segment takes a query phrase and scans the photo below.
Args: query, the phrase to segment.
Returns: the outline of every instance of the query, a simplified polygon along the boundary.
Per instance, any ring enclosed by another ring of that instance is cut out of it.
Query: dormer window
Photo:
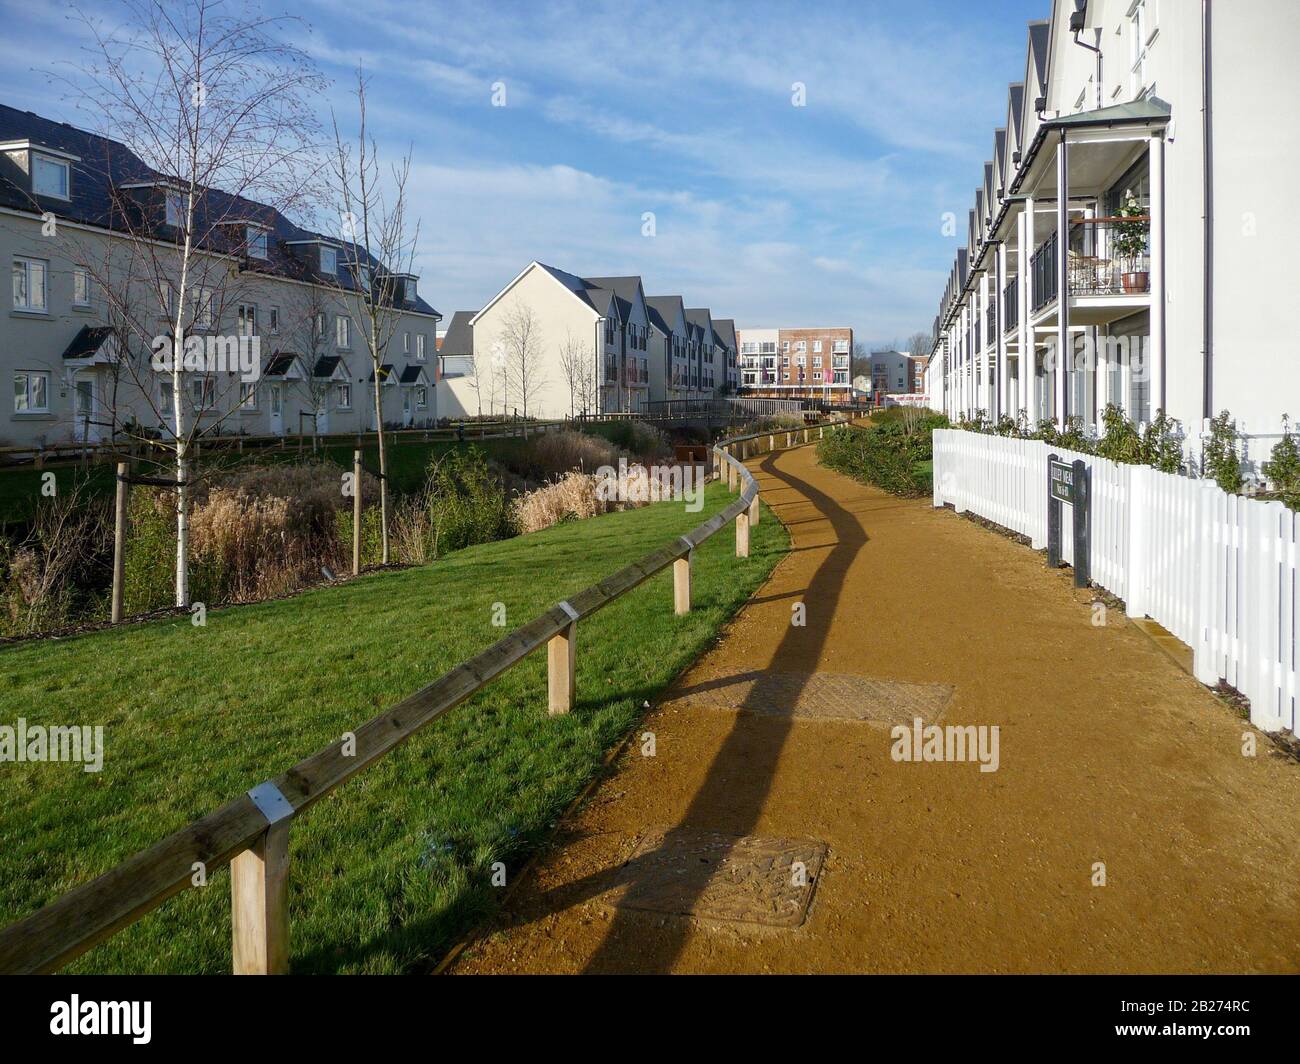
[[[405,301],[409,303],[414,303],[417,298],[417,278],[413,277],[407,277],[405,285]]]
[[[256,226],[247,226],[246,231],[246,237],[245,241],[247,256],[264,260],[268,258],[268,235],[266,230]]]
[[[184,197],[179,191],[169,191],[164,192],[165,209],[165,222],[168,226],[179,229],[182,225],[185,214]]]
[[[34,194],[69,200],[70,164],[66,161],[32,151],[32,186]]]
[[[332,276],[336,276],[338,268],[337,255],[337,249],[328,246],[322,245],[320,249],[320,267],[321,273]]]

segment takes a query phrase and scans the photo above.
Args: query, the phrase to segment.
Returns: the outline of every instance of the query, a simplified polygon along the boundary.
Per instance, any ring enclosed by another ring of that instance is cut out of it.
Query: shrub
[[[1142,436],[1142,442],[1140,462],[1167,473],[1179,473],[1182,468],[1181,426],[1177,419],[1169,418],[1164,411],[1160,409],[1152,422],[1148,424]]]
[[[1235,422],[1225,409],[1216,417],[1211,420],[1209,438],[1205,441],[1202,459],[1202,472],[1204,476],[1214,480],[1223,491],[1234,495],[1241,491],[1243,479]]]
[[[1262,464],[1261,469],[1282,502],[1292,510],[1300,511],[1300,447],[1289,427],[1289,423],[1284,417],[1282,438],[1272,449],[1270,459]]]
[[[930,489],[930,477],[917,466],[932,457],[932,430],[947,425],[947,419],[940,415],[929,415],[925,420],[910,426],[903,420],[866,428],[836,427],[828,431],[818,445],[818,458],[823,465],[864,482],[873,484],[891,493],[906,496],[922,495]]]
[[[1116,404],[1111,403],[1106,405],[1102,415],[1103,433],[1096,446],[1096,452],[1100,457],[1119,463],[1136,463],[1140,461],[1142,452],[1142,439],[1135,425]]]
[[[426,485],[426,503],[432,534],[432,553],[434,557],[475,544],[506,538],[515,534],[514,515],[499,482],[490,469],[484,451],[472,445],[450,450],[430,463]]]

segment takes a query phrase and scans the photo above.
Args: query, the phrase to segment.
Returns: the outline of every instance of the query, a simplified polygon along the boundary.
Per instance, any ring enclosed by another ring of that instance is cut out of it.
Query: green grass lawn
[[[711,485],[703,513],[689,514],[674,502],[562,525],[538,534],[466,549],[430,566],[370,576],[286,600],[210,612],[204,629],[182,619],[0,649],[0,722],[104,725],[106,751],[102,773],[64,763],[0,764],[0,924],[22,916],[313,752],[505,634],[491,625],[494,602],[504,602],[510,629],[701,522],[731,499],[720,485]],[[771,516],[752,530],[751,557],[737,560],[730,528],[696,551],[693,613],[675,617],[667,570],[578,626],[576,709],[566,717],[546,716],[545,651],[538,652],[304,814],[291,833],[291,969],[297,972],[403,972],[421,970],[491,911],[502,891],[490,885],[490,864],[503,860],[511,877],[657,693],[709,644],[720,626],[767,576],[789,543],[785,531]],[[229,972],[230,962],[229,872],[223,869],[73,963],[77,972]]]

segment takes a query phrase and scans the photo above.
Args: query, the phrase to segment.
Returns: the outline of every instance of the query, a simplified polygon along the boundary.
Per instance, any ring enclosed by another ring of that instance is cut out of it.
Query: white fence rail
[[[1162,473],[1144,466],[1125,465],[1031,441],[941,429],[934,433],[934,506],[951,503],[958,512],[969,511],[1028,537],[1036,550],[1047,546],[1047,459],[1051,452],[1068,462],[1080,459],[1090,468],[1092,496],[1090,563],[1093,582],[1125,600],[1129,617],[1149,616],[1192,647],[1195,677],[1209,685],[1222,679],[1250,699],[1252,723],[1265,730],[1297,732],[1297,632],[1300,627],[1300,579],[1297,560],[1300,520],[1281,504],[1228,495],[1211,482]],[[1073,537],[1062,535],[1062,560],[1073,565]]]

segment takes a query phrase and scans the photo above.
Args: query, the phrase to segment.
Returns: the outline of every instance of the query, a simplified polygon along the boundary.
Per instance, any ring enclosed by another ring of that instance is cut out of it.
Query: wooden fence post
[[[548,698],[550,715],[566,714],[572,709],[575,693],[576,634],[576,621],[569,624],[548,642]]]
[[[747,511],[743,511],[735,518],[736,530],[736,556],[740,558],[747,558],[749,554],[749,516]]]
[[[288,838],[291,819],[272,824],[254,846],[238,854],[231,862],[233,971],[235,975],[286,974],[288,966],[288,938],[287,890],[289,861]]]
[[[759,522],[760,508],[760,499],[758,494],[756,493],[749,507],[749,524],[752,526],[757,526]]]
[[[693,555],[693,551],[674,561],[674,600],[675,614],[681,616],[689,613],[691,606],[691,570]]]
[[[353,483],[353,548],[352,567],[354,576],[359,575],[361,564],[362,499],[362,450],[354,450]]]
[[[114,546],[111,601],[111,623],[121,623],[124,607],[124,571],[129,483],[128,484],[129,462],[118,462],[116,468]]]

